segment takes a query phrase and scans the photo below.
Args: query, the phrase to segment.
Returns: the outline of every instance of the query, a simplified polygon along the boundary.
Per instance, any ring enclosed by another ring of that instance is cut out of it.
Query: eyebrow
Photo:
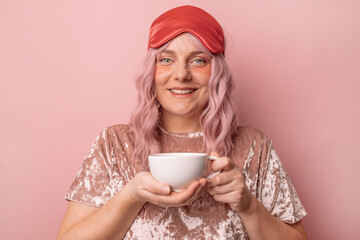
[[[192,56],[200,54],[206,54],[204,52],[200,51],[194,51],[190,53],[190,56]],[[176,55],[174,51],[170,50],[164,50],[162,53],[174,55]]]

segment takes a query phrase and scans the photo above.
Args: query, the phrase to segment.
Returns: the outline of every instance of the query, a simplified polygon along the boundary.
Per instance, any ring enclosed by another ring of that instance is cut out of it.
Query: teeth
[[[170,91],[176,94],[186,94],[191,93],[195,91],[195,89],[189,90],[181,90],[173,89],[169,89]]]

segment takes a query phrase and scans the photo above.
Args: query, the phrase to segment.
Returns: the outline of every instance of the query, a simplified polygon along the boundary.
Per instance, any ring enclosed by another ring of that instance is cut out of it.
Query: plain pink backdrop
[[[310,239],[336,240],[341,239],[354,240],[360,237],[358,225],[360,190],[358,173],[360,166],[360,100],[359,96],[360,84],[360,2],[344,0],[307,0],[303,1],[273,0],[244,1],[234,0],[170,1],[166,0],[148,1],[96,1],[0,0],[0,132],[1,159],[0,166],[0,239],[55,239],[61,221],[67,205],[64,195],[97,134],[105,127],[117,123],[126,123],[135,106],[136,92],[133,82],[133,76],[146,51],[148,30],[151,23],[159,14],[173,7],[189,3],[203,8],[215,16],[223,26],[228,38],[227,59],[232,70],[237,89],[235,95],[241,124],[255,127],[265,132],[273,141],[277,150],[308,213],[303,220]]]

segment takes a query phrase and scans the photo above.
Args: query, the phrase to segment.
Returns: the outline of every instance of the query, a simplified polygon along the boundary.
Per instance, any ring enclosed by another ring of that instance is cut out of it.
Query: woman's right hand
[[[207,183],[207,179],[202,178],[189,184],[187,188],[182,190],[181,192],[172,192],[170,186],[166,184],[161,183],[154,179],[150,172],[140,172],[128,183],[124,189],[128,195],[131,199],[137,202],[150,202],[156,205],[164,207],[178,207],[187,205],[191,204],[194,200],[200,196],[204,189]]]

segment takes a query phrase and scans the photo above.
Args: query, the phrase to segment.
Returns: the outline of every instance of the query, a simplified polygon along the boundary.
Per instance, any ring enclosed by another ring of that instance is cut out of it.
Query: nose
[[[188,66],[187,64],[182,62],[178,62],[175,67],[174,72],[174,79],[180,81],[187,81],[191,79],[191,74],[188,68]]]

